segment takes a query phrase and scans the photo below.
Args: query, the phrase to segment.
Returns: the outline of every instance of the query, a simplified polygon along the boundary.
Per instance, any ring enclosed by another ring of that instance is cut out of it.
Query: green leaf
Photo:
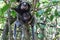
[[[44,3],[48,3],[48,0],[41,0],[43,4]]]
[[[5,23],[3,22],[7,19],[3,18],[0,18],[0,22],[3,23]]]
[[[46,14],[44,15],[49,15],[52,9],[53,8],[48,7],[44,13]]]
[[[11,2],[15,2],[17,0],[10,0]]]
[[[14,17],[16,17],[16,12],[15,11],[11,11],[11,15]]]
[[[4,16],[4,15],[1,9],[0,10],[0,16]]]
[[[42,15],[44,12],[44,10],[39,10],[38,13],[40,15]]]
[[[59,16],[57,9],[55,11],[55,16]]]
[[[47,26],[45,25],[41,25],[40,28],[43,29]]]
[[[60,28],[56,29],[60,32]]]
[[[10,7],[10,4],[7,4],[1,9],[3,13]]]
[[[36,7],[37,9],[40,5],[39,1],[36,5]]]
[[[36,17],[40,17],[41,16],[37,13],[39,12],[34,12],[36,13]]]
[[[52,3],[55,5],[60,2],[57,0],[52,0]]]
[[[43,3],[48,3],[48,1],[44,1],[41,3],[45,4]]]
[[[46,13],[51,11],[53,9],[49,7],[48,7],[45,12],[46,12]]]
[[[40,38],[43,38],[44,36],[44,35],[40,33],[41,34],[38,34],[39,39]]]
[[[50,17],[50,21],[52,21],[54,17],[52,14]]]

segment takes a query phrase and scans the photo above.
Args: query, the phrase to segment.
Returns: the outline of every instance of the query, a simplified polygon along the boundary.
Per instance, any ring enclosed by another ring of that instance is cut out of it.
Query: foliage
[[[45,37],[46,38],[46,36],[48,36],[51,37],[51,40],[55,38],[52,38],[50,35],[56,34],[59,29],[59,28],[57,28],[58,23],[57,22],[59,22],[59,21],[56,21],[57,19],[60,18],[60,11],[59,12],[56,5],[58,5],[59,6],[60,1],[57,0],[52,0],[53,1],[43,0],[41,1],[36,4],[36,7],[38,10],[34,12],[35,14],[34,15],[36,16],[36,19],[38,22],[35,27],[36,27],[36,29],[35,29],[37,31],[38,29],[37,28],[40,28],[40,30],[39,31],[40,33],[39,32],[37,36],[38,36],[38,39],[40,39]],[[6,22],[7,12],[8,9],[11,8],[11,5],[13,5],[13,4],[16,0],[10,0],[11,3],[10,4],[7,4],[5,3],[5,5],[3,6],[3,8],[0,8],[0,23],[4,25],[5,22]],[[14,11],[12,9],[10,15],[15,18],[16,17],[16,12]],[[45,34],[42,35],[43,30]],[[56,30],[56,33],[55,32],[54,30]],[[50,39],[47,37],[47,39]],[[2,25],[1,27],[3,27]],[[58,29],[57,31],[56,29]],[[54,32],[52,32],[53,30]],[[14,7],[15,7],[17,4]],[[0,34],[1,34],[1,31]],[[59,26],[60,27],[60,25]],[[57,24],[56,23],[57,23]],[[60,24],[60,23],[59,23]],[[56,28],[56,29],[55,29]],[[60,32],[60,31],[59,31]],[[59,34],[58,34],[59,35]]]

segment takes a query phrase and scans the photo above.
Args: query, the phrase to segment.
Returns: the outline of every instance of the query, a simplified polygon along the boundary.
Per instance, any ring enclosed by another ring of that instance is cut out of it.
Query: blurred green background
[[[34,10],[35,8],[34,14],[36,22],[34,26],[35,36],[36,40],[60,40],[60,0],[37,0],[35,6]],[[5,28],[6,28],[5,25],[6,25],[6,21],[8,17],[8,15],[10,12],[10,16],[14,18],[16,17],[16,13],[13,9],[12,11],[10,8],[15,7],[18,5],[17,1],[15,0],[0,0],[0,40],[3,40],[2,36]],[[33,9],[34,5],[33,4],[33,0],[25,0],[25,1],[29,2],[32,6],[31,9]],[[13,21],[11,18],[12,21],[10,22],[13,24],[10,25],[13,31],[14,27],[13,29],[14,23],[12,23]],[[10,11],[9,13],[8,10],[10,9]],[[3,34],[7,36],[4,37],[6,37],[8,36],[5,34]],[[18,34],[17,37],[19,37]],[[5,39],[8,40],[8,39],[9,38]],[[8,30],[7,28],[6,30]],[[32,11],[31,10],[31,12],[32,12]],[[30,30],[31,32],[31,29]],[[6,31],[5,30],[5,32],[6,32]],[[24,0],[23,0],[23,1],[24,1]]]

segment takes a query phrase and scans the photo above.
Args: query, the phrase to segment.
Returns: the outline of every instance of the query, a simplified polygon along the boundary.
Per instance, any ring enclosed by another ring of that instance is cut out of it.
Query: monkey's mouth
[[[28,6],[21,6],[21,10],[28,10]]]

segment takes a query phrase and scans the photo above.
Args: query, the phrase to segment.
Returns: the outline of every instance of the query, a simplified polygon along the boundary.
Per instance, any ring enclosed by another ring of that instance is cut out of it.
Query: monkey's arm
[[[12,8],[10,9],[17,11],[15,12],[20,13],[20,9],[18,8]]]
[[[19,20],[16,20],[14,24],[14,35],[13,33],[14,40],[16,40],[16,29],[17,27],[21,27],[22,24],[21,23]]]
[[[13,36],[14,40],[16,40],[16,23],[14,26],[14,31]]]

